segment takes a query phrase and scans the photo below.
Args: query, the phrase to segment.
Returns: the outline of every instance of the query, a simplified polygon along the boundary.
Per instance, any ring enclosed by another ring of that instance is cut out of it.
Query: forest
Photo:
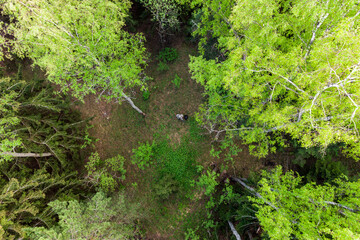
[[[241,240],[272,239],[277,240],[360,239],[360,135],[357,125],[360,120],[360,2],[356,0],[0,0],[0,240],[30,239],[39,240],[110,240],[133,239]]]

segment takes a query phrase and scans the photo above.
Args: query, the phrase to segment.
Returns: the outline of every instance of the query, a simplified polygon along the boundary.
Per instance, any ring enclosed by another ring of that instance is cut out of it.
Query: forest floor
[[[136,90],[132,92],[134,103],[146,113],[146,117],[141,116],[126,102],[121,103],[98,101],[95,95],[86,96],[84,103],[74,102],[74,108],[80,111],[83,118],[93,117],[90,123],[94,126],[90,131],[91,136],[97,139],[94,150],[98,152],[102,158],[109,158],[119,154],[127,158],[127,167],[126,179],[124,183],[127,192],[132,192],[132,197],[140,201],[143,206],[148,209],[145,225],[147,239],[173,239],[179,237],[177,233],[186,214],[192,211],[197,205],[189,199],[181,197],[171,197],[166,201],[154,201],[150,184],[153,172],[140,170],[130,162],[132,151],[141,144],[154,141],[155,135],[159,135],[168,139],[170,145],[175,149],[181,145],[190,144],[185,141],[192,141],[193,147],[197,150],[196,165],[202,165],[206,169],[213,164],[222,164],[222,160],[213,157],[209,154],[212,146],[218,147],[219,143],[212,143],[213,137],[196,126],[195,115],[200,105],[204,101],[202,86],[191,79],[188,67],[189,55],[197,55],[196,46],[186,40],[184,36],[180,36],[170,45],[178,51],[180,57],[174,62],[169,64],[169,71],[158,71],[156,56],[159,50],[159,42],[156,37],[149,36],[150,25],[143,30],[147,38],[146,48],[151,52],[150,61],[145,73],[153,79],[148,82],[150,98],[145,101],[141,92]],[[241,146],[242,150],[234,159],[234,164],[230,171],[238,176],[245,177],[252,171],[257,171],[263,167],[264,161],[250,155],[246,146]],[[176,119],[175,113],[189,114],[189,120],[183,122]],[[178,89],[172,81],[176,74],[182,79]],[[201,134],[201,138],[189,139],[185,137],[190,134]]]
[[[98,152],[102,158],[109,158],[119,154],[127,158],[125,188],[128,192],[136,181],[136,187],[133,191],[136,199],[142,199],[142,205],[153,209],[148,217],[147,234],[147,239],[171,239],[173,231],[179,228],[179,203],[189,208],[190,201],[181,202],[180,200],[163,202],[160,205],[152,200],[151,189],[148,185],[148,179],[152,173],[140,170],[130,162],[133,149],[137,148],[140,144],[153,141],[156,134],[167,137],[171,146],[176,147],[181,145],[186,135],[190,133],[191,125],[195,124],[195,114],[203,100],[202,93],[202,87],[191,79],[188,71],[189,54],[196,54],[196,49],[181,38],[173,47],[178,51],[179,57],[175,62],[169,65],[170,69],[164,73],[157,70],[157,62],[153,56],[145,73],[153,79],[149,83],[150,98],[145,101],[140,91],[135,91],[133,100],[146,114],[145,118],[139,114],[125,102],[120,103],[97,101],[97,97],[93,95],[86,97],[84,104],[75,103],[75,108],[79,110],[84,118],[94,117],[90,123],[94,126],[90,131],[91,136],[97,139],[94,150]],[[199,154],[196,160],[197,164],[208,167],[217,160],[210,156],[212,137],[207,135],[195,144]],[[258,159],[251,157],[245,149],[237,156],[235,161],[241,163],[245,175],[252,169],[256,170],[259,166]],[[185,122],[176,120],[175,113],[189,114],[190,119]],[[182,79],[179,89],[171,82],[176,73]]]

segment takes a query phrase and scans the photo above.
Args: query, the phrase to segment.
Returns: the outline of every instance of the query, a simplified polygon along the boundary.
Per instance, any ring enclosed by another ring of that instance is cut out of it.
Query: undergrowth
[[[197,158],[202,154],[201,144],[203,139],[202,130],[192,118],[187,122],[189,125],[189,132],[183,137],[178,145],[173,145],[168,137],[166,129],[159,129],[157,134],[155,134],[153,142],[143,142],[138,148],[133,150],[132,162],[139,167],[139,169],[144,175],[144,184],[147,186],[146,197],[150,199],[146,202],[151,203],[149,208],[148,229],[156,225],[157,231],[168,233],[169,228],[174,227],[174,231],[171,232],[173,239],[184,239],[184,232],[180,226],[187,220],[188,211],[192,208],[192,201],[190,198],[194,193],[194,188],[193,181],[199,177]]]
[[[156,134],[152,143],[141,143],[137,149],[133,149],[132,163],[138,166],[139,169],[144,170],[151,167],[155,172],[154,181],[157,192],[166,192],[166,196],[170,192],[175,192],[170,190],[160,189],[159,183],[164,183],[164,188],[169,188],[187,192],[191,187],[191,182],[197,174],[196,160],[199,155],[198,149],[196,146],[201,140],[203,136],[200,133],[201,129],[197,126],[195,121],[189,121],[190,125],[190,130],[188,134],[182,138],[180,145],[176,146],[172,146],[169,139],[160,134]]]
[[[191,180],[195,177],[196,173],[196,156],[198,155],[196,149],[185,141],[179,146],[174,148],[170,145],[168,140],[164,139],[159,141],[154,148],[154,156],[156,163],[156,168],[158,172],[159,178],[163,178],[164,176],[169,175],[178,183],[180,189],[186,191],[190,189]]]

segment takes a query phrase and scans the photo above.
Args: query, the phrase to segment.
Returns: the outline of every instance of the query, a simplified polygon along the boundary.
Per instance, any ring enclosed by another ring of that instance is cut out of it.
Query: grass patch
[[[187,141],[182,141],[181,145],[174,148],[170,145],[168,140],[162,140],[155,145],[154,150],[154,156],[156,163],[156,167],[158,171],[160,179],[168,175],[172,177],[178,184],[181,191],[186,191],[190,190],[191,185],[191,181],[196,175],[196,158],[198,155],[198,153],[194,147],[187,143]]]
[[[192,118],[188,120],[190,126],[189,133],[190,140],[194,141],[195,142],[202,142],[205,138],[204,133],[204,129],[200,127],[194,118]]]
[[[201,151],[199,147],[200,141],[192,136],[191,131],[182,137],[179,144],[173,145],[168,137],[166,137],[166,131],[168,127],[164,126],[153,136],[154,140],[151,144],[145,142],[136,149],[133,150],[133,163],[138,166],[141,173],[141,182],[139,182],[142,194],[141,196],[147,204],[148,218],[145,224],[146,229],[151,232],[160,232],[162,236],[171,239],[183,239],[184,233],[180,227],[185,220],[192,203],[189,197],[192,193],[193,189],[192,182],[198,176],[197,167],[198,163],[197,161]],[[197,130],[196,123],[190,123],[192,131]]]

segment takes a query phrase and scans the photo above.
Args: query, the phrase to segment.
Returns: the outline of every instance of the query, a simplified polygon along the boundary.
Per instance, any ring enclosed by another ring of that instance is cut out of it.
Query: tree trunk
[[[3,152],[1,153],[0,154],[1,155],[8,155],[10,156],[23,158],[26,157],[46,157],[53,156],[53,154],[51,153],[24,153],[8,152]]]
[[[235,177],[231,177],[231,180],[235,181],[239,183],[244,187],[254,194],[257,197],[264,200],[264,202],[276,210],[278,210],[278,208],[271,203],[267,201],[257,192],[252,188],[246,184],[240,179]]]
[[[138,108],[130,98],[131,97],[128,97],[123,91],[122,94],[126,101],[128,101],[128,102],[135,110],[141,114],[141,115],[146,116],[146,115],[142,110]]]
[[[247,232],[249,239],[249,240],[253,240],[253,239],[252,235],[250,231],[247,231]]]
[[[231,223],[233,222],[228,221],[229,227],[230,225],[231,230],[236,238],[237,240],[241,240],[241,238],[239,234],[236,230],[233,224]]]

